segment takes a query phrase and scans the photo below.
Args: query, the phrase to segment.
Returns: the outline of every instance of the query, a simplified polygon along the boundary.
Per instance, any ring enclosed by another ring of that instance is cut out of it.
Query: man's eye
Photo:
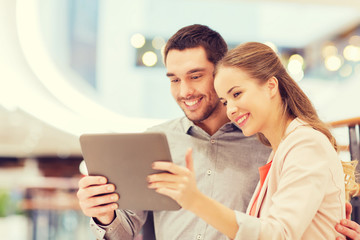
[[[200,78],[202,76],[200,75],[195,75],[190,78],[195,80]]]
[[[171,79],[171,81],[170,79],[171,83],[176,83],[180,81],[179,79]]]

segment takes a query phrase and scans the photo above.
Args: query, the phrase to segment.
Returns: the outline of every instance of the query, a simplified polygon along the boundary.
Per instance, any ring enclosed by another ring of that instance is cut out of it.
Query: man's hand
[[[116,202],[119,198],[118,194],[114,193],[115,189],[115,185],[111,184],[107,184],[107,178],[100,176],[84,176],[79,182],[79,189],[77,195],[82,212],[87,216],[95,218],[100,224],[107,225],[111,223],[115,217],[114,210],[118,208],[118,206]]]
[[[340,224],[337,224],[336,227],[335,227],[338,232],[346,236],[347,238],[347,239],[356,240],[360,240],[360,225],[353,221],[346,219],[342,219],[340,222]],[[341,237],[338,237],[337,240],[345,240],[345,238]]]
[[[347,202],[346,205],[346,218],[348,219],[342,219],[339,224],[336,225],[335,228],[337,231],[347,237],[347,239],[354,240],[360,240],[360,226],[359,224],[355,222],[350,220],[352,210],[352,206],[351,204]],[[335,240],[345,240],[345,238],[341,237],[339,237]]]

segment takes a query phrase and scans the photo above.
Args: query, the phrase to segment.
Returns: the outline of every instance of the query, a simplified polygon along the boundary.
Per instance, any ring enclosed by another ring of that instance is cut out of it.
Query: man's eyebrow
[[[205,68],[195,68],[190,70],[185,74],[191,74],[192,73],[205,71]]]
[[[198,72],[201,72],[207,70],[204,68],[195,68],[193,69],[192,69],[186,72],[186,74],[190,74]],[[170,72],[169,71],[166,75],[167,77],[171,77],[175,76],[175,74]]]

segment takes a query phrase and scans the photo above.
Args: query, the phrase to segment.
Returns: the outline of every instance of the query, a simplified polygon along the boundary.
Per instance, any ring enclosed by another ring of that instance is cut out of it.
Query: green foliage
[[[21,201],[21,197],[16,195],[18,195],[19,194],[15,194],[8,189],[0,188],[0,217],[4,217],[8,216],[12,214],[21,214],[22,212],[19,207],[20,201]]]
[[[10,195],[9,190],[4,189],[0,189],[0,217],[4,217],[8,215],[9,206],[11,202],[10,199]]]

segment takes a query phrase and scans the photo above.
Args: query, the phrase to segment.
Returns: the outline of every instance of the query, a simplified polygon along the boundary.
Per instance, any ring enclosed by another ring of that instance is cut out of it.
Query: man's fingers
[[[345,219],[344,219],[340,221],[340,224],[345,227],[347,227],[351,229],[357,233],[360,234],[360,225],[357,223],[353,221]]]
[[[86,188],[92,185],[106,184],[107,183],[107,179],[105,177],[101,176],[86,176],[82,178],[81,178],[78,185],[79,185],[79,188]]]
[[[337,237],[336,240],[347,240],[345,238],[341,237]]]
[[[80,204],[83,209],[87,209],[92,208],[99,206],[104,205],[111,203],[116,202],[119,198],[118,194],[114,193],[112,194],[108,194],[99,196],[95,196],[87,199],[84,201],[80,201]]]
[[[350,220],[351,219],[352,207],[351,203],[347,202],[346,202],[345,206],[346,212],[346,219]]]
[[[90,186],[86,188],[79,188],[78,193],[77,191],[77,196],[80,201],[90,198],[94,196],[106,194],[111,193],[115,191],[115,185],[113,184],[104,184],[106,185]]]
[[[353,240],[360,240],[360,236],[359,232],[360,230],[360,226],[356,223],[355,222],[348,220],[344,219],[340,221],[340,224],[337,224],[335,227],[338,232]]]
[[[103,215],[107,215],[114,211],[114,210],[118,208],[118,207],[117,203],[110,203],[112,204],[103,205],[90,208],[83,210],[84,215],[88,216],[89,217],[94,217],[98,218]]]

